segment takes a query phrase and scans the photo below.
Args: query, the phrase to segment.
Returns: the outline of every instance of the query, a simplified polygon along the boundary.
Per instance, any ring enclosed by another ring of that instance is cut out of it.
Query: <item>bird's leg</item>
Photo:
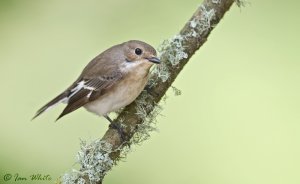
[[[116,122],[113,121],[108,115],[104,115],[104,116],[110,123],[109,128],[111,128],[117,130],[120,136],[122,142],[126,141],[126,137],[125,133],[122,128],[122,125],[120,123]]]

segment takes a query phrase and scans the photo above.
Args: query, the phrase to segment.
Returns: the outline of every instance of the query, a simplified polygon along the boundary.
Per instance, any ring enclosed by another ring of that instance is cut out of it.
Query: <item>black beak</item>
[[[159,58],[155,57],[150,57],[152,58],[146,58],[148,61],[158,64],[161,62]]]

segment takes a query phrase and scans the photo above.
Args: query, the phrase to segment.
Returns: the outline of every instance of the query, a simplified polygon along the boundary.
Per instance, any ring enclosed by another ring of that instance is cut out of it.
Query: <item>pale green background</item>
[[[175,98],[170,90],[168,99],[164,107],[163,116],[158,118],[158,133],[153,133],[151,138],[140,146],[133,148],[127,159],[112,170],[105,179],[106,184],[120,183],[141,184],[180,184],[184,183],[215,184],[300,184],[300,86],[299,40],[300,24],[299,0],[253,0],[246,8],[233,7],[209,37],[208,41],[192,59],[177,79],[174,85],[183,91],[182,95]],[[39,183],[53,183],[55,179],[73,166],[79,146],[79,138],[91,140],[102,136],[108,125],[107,121],[90,114],[82,109],[54,123],[63,106],[56,108],[32,122],[30,120],[37,109],[63,90],[78,76],[82,68],[95,56],[109,46],[131,39],[143,40],[155,46],[178,32],[202,1],[196,0],[183,1],[165,0],[125,0],[115,1],[93,0],[84,1],[60,0],[46,1],[30,0],[26,1],[0,0],[0,82],[1,86],[0,147],[0,183],[17,183],[3,181],[3,174],[8,173],[28,176],[35,173],[49,174],[53,177],[51,182],[35,182]]]

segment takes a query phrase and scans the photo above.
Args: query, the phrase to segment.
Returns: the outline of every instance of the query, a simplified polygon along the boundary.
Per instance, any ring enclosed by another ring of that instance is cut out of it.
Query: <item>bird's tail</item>
[[[32,119],[32,120],[39,116],[40,115],[44,112],[50,109],[51,108],[52,108],[58,104],[62,102],[66,102],[68,99],[68,92],[66,91],[62,93],[49,102],[38,110]]]

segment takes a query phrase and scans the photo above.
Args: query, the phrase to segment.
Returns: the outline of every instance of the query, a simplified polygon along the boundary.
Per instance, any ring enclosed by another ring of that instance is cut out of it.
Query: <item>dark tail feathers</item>
[[[48,109],[63,101],[63,99],[64,99],[68,96],[68,92],[66,91],[65,91],[49,102],[37,111],[33,118],[31,119],[33,120],[44,112]]]

